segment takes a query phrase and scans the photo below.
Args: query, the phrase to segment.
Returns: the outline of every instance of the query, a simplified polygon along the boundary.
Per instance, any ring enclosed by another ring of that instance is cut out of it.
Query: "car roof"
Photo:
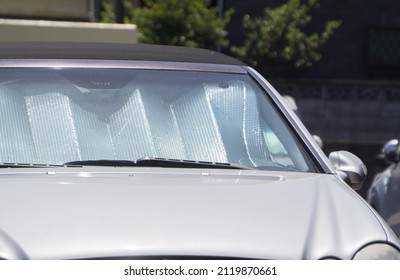
[[[0,59],[84,59],[107,60],[129,60],[152,61],[178,62],[201,63],[236,65],[245,65],[243,62],[215,51],[205,49],[170,46],[139,44],[103,43],[69,42],[0,42]]]

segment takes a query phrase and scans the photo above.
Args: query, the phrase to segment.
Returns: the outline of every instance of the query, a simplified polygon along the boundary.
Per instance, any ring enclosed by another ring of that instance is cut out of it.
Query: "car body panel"
[[[387,242],[387,235],[377,218],[370,215],[368,206],[349,188],[340,182],[334,175],[287,172],[264,172],[248,170],[228,170],[145,168],[65,167],[45,170],[19,169],[12,172],[8,170],[0,174],[0,212],[1,230],[11,237],[29,259],[66,259],[106,257],[145,256],[206,256],[275,259],[317,259],[332,256],[349,260],[362,245],[376,241]]]
[[[400,238],[400,166],[397,162],[397,164],[392,164],[387,168],[380,173],[376,174],[373,179],[370,187],[367,194],[367,199],[370,204],[375,208],[382,217]]]
[[[391,244],[396,252],[400,247],[398,239],[378,214],[353,190],[345,183],[299,119],[269,82],[253,69],[237,60],[213,51],[167,46],[67,43],[0,43],[0,71],[10,71],[1,77],[4,130],[14,137],[4,138],[3,152],[13,160],[0,163],[0,259],[103,259],[178,258],[322,259],[326,258],[351,259],[364,247],[376,243]],[[173,156],[180,147],[184,156],[191,147],[195,158],[176,158],[188,161],[194,166],[201,162],[211,168],[153,167],[119,167],[118,161],[132,161],[134,166],[141,158],[129,158],[128,151],[150,146],[155,152],[143,157],[160,157],[157,152],[166,146]],[[116,70],[125,72],[143,70],[154,74],[141,79],[148,91],[138,91],[131,79],[120,87],[114,87],[116,74],[106,76]],[[54,83],[52,79],[43,78],[45,86],[34,88],[35,82],[42,83],[41,70],[47,74],[66,69],[71,72],[84,69],[86,74],[83,85],[79,75]],[[91,158],[74,155],[83,150],[78,144],[78,132],[86,136],[82,145],[86,150],[111,148],[105,159],[100,152]],[[148,134],[140,132],[125,135],[116,155],[111,137],[122,137],[120,131],[127,131],[128,123],[139,130],[145,127]],[[218,161],[215,153],[224,152],[222,159],[229,159],[226,147],[235,153],[238,141],[244,152],[229,162]],[[23,115],[19,123],[23,125],[29,141],[18,146],[16,119]],[[118,121],[114,135],[107,131],[110,118],[116,112],[126,112]],[[100,160],[97,166],[68,166],[69,159],[80,161]],[[179,92],[185,75],[178,71],[191,71],[185,85],[198,85],[194,90]],[[217,164],[229,166],[229,163],[245,166],[244,170],[212,169]],[[157,140],[169,140],[170,127],[179,134],[164,146],[155,144]],[[128,90],[117,107],[109,105],[122,90]],[[64,161],[70,147],[59,144],[68,138],[74,153]],[[60,90],[65,81],[77,99]],[[157,102],[146,108],[141,94]],[[291,158],[292,164],[285,164],[271,156]],[[184,146],[180,134],[183,127],[189,132]],[[278,148],[275,154],[263,147],[268,142]],[[185,114],[179,115],[172,105],[183,106]],[[275,165],[256,165],[258,159],[269,161]],[[169,110],[168,120],[175,126],[167,126],[163,112]],[[114,161],[116,166],[101,166],[104,161]],[[103,100],[102,106],[92,105],[91,100]],[[165,74],[155,88],[153,84],[155,78]],[[101,134],[96,134],[99,122],[104,122]],[[94,79],[89,78],[91,70],[97,71]],[[82,119],[86,120],[78,130],[76,125]],[[27,75],[21,78],[18,72],[20,68]],[[197,100],[186,107],[185,100]],[[150,127],[148,120],[152,117],[155,125]],[[221,134],[220,123],[227,127]],[[179,83],[172,86],[171,77]],[[207,92],[213,82],[213,93]],[[207,151],[216,143],[217,149]],[[245,165],[243,159],[255,164]],[[207,76],[205,83],[199,76]],[[46,137],[54,132],[56,137]],[[234,130],[240,134],[229,134]],[[89,95],[94,99],[85,99]]]
[[[247,74],[247,71],[244,66],[234,65],[225,65],[206,63],[175,62],[155,61],[132,61],[128,60],[120,61],[111,60],[77,59],[61,59],[57,60],[53,59],[4,59],[0,61],[0,68],[50,68],[59,69],[75,68],[116,69],[137,69],[178,70],[194,71],[205,72],[232,73],[243,74]]]

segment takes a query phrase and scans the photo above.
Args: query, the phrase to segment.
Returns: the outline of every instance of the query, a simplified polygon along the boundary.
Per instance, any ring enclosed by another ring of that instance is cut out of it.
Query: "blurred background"
[[[0,11],[0,41],[80,41],[167,44],[214,49],[243,60],[263,74],[282,94],[293,97],[297,105],[299,115],[311,133],[321,137],[326,155],[335,150],[347,150],[359,156],[368,167],[369,174],[360,195],[364,196],[374,174],[382,169],[374,161],[385,141],[399,137],[400,103],[400,0],[349,0],[345,1],[327,0],[169,0],[1,0]]]

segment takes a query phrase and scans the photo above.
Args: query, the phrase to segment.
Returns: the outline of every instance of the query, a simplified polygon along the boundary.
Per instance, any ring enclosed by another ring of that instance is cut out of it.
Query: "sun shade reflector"
[[[252,88],[244,82],[236,80],[221,82],[207,82],[184,86],[180,85],[151,84],[144,82],[132,82],[119,89],[90,89],[82,88],[65,79],[52,76],[42,81],[28,79],[0,87],[0,107],[2,119],[0,127],[2,133],[0,137],[1,162],[57,164],[80,160],[135,160],[145,157],[154,157],[214,162],[226,162],[255,167],[260,166],[271,160],[265,140],[260,118],[257,98]],[[166,89],[169,93],[163,94]]]

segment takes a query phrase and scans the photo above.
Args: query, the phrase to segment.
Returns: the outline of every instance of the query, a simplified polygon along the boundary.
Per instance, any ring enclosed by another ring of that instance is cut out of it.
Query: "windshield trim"
[[[299,143],[303,146],[304,150],[309,156],[310,160],[314,163],[315,167],[321,172],[328,174],[336,174],[336,172],[333,168],[325,154],[312,138],[311,134],[309,133],[307,129],[298,117],[286,106],[281,97],[279,92],[274,88],[272,84],[268,82],[265,78],[258,73],[251,67],[246,67],[247,70],[250,76],[254,78],[262,87],[268,94],[279,111],[284,112],[281,115],[283,120],[292,128],[291,131],[295,133],[295,137]]]
[[[201,63],[181,62],[154,61],[110,60],[73,59],[72,59],[0,59],[0,68],[77,68],[94,68],[117,69],[138,69],[161,70],[178,70],[208,72],[228,73],[247,74],[247,72],[243,66],[222,64]]]

